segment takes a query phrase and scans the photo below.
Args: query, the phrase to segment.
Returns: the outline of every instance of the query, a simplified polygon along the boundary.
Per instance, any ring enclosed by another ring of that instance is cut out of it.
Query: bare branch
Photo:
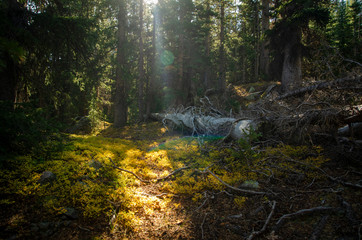
[[[294,96],[300,96],[313,91],[315,90],[319,90],[328,88],[333,86],[345,84],[349,82],[361,82],[362,77],[360,74],[359,76],[344,78],[337,79],[333,81],[327,82],[322,82],[318,84],[299,89],[296,90],[291,92],[286,93],[278,97],[277,100],[279,100],[287,98]]]
[[[164,177],[155,179],[148,180],[144,180],[144,179],[138,176],[138,175],[131,171],[118,167],[110,157],[109,159],[112,163],[113,164],[113,168],[115,168],[121,171],[126,172],[133,175],[134,176],[139,180],[142,182],[147,183],[164,180],[181,171],[189,168],[188,166],[177,169],[168,175]]]
[[[294,213],[288,214],[283,215],[277,222],[274,228],[273,229],[274,231],[278,231],[283,224],[289,219],[291,219],[295,218],[299,216],[310,215],[316,213],[328,213],[332,211],[336,211],[336,209],[332,207],[324,207],[321,206],[317,207],[309,209],[303,209],[298,211]]]
[[[359,223],[359,222],[356,218],[353,210],[351,205],[340,196],[338,196],[339,200],[340,201],[342,206],[345,211],[345,215],[346,217],[352,225],[358,225]]]
[[[319,239],[319,237],[326,224],[329,217],[329,215],[326,215],[325,217],[324,215],[316,226],[310,238],[310,240],[315,240]]]
[[[109,157],[109,159],[112,163],[113,164],[113,168],[115,168],[121,171],[126,172],[133,175],[134,176],[139,180],[142,182],[148,183],[152,181],[150,180],[145,180],[143,179],[133,172],[119,167],[115,164],[113,160]]]
[[[361,67],[362,67],[362,64],[356,61],[349,59],[343,59],[344,61],[354,63]]]
[[[158,178],[152,181],[159,181],[164,180],[181,171],[190,168],[187,166],[183,167],[180,167],[182,168],[177,169],[166,176],[161,178]]]
[[[204,171],[210,174],[214,177],[220,182],[227,187],[235,191],[241,192],[249,194],[262,195],[270,195],[270,193],[264,192],[260,192],[244,189],[237,188],[230,185],[225,182],[221,179],[208,169],[207,169]]]
[[[255,237],[265,232],[265,231],[267,227],[270,222],[272,216],[274,212],[276,205],[276,201],[271,202],[273,203],[271,211],[268,216],[268,217],[265,222],[263,227],[260,231],[252,232],[250,236],[249,235],[248,240],[252,240]]]
[[[313,168],[315,168],[321,172],[329,179],[332,181],[336,182],[345,186],[361,189],[362,189],[362,185],[360,184],[354,184],[349,182],[345,182],[336,178],[333,177],[328,174],[322,169],[316,166],[311,165],[306,163],[301,162],[287,157],[286,155],[282,154],[283,155],[288,158],[287,159],[287,160],[292,162],[307,166]]]
[[[207,212],[204,216],[203,221],[201,224],[200,229],[201,227],[202,239],[204,239],[204,233],[203,226],[204,224],[208,213]]]

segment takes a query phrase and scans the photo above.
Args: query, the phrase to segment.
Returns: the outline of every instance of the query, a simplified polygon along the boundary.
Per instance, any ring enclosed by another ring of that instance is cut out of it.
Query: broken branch
[[[237,188],[230,185],[225,182],[221,179],[208,169],[207,169],[204,171],[210,174],[214,177],[220,182],[227,187],[235,191],[251,194],[262,195],[270,195],[269,193],[265,192],[260,192],[244,189]]]
[[[252,233],[248,238],[248,240],[252,240],[255,237],[263,233],[266,229],[270,221],[275,209],[276,205],[276,201],[271,202],[273,203],[271,211],[268,216],[268,217],[265,222],[263,227],[260,231],[256,231],[252,232]]]
[[[122,168],[118,167],[110,157],[109,159],[113,165],[112,167],[121,171],[126,172],[133,175],[134,176],[139,180],[142,182],[146,183],[150,183],[151,182],[164,180],[181,171],[189,168],[188,166],[177,169],[171,173],[164,177],[155,179],[147,180],[144,179],[139,176],[133,172]]]
[[[319,237],[325,226],[329,217],[329,215],[325,215],[327,216],[323,216],[319,222],[316,226],[312,234],[310,239],[312,240],[316,240],[320,238]]]
[[[333,81],[327,82],[318,83],[318,84],[306,87],[290,92],[284,94],[278,97],[277,100],[280,100],[294,96],[301,96],[307,93],[309,93],[315,90],[319,90],[328,88],[334,86],[339,85],[343,85],[350,82],[360,82],[362,78],[362,76],[361,75],[353,77],[337,79]]]
[[[327,212],[327,213],[331,211],[335,211],[336,209],[332,207],[325,207],[319,206],[321,207],[317,207],[309,209],[304,209],[297,211],[298,212],[283,215],[277,222],[274,228],[273,229],[274,231],[278,231],[282,225],[284,225],[287,220],[290,219],[296,218],[298,216],[310,215],[310,214]]]

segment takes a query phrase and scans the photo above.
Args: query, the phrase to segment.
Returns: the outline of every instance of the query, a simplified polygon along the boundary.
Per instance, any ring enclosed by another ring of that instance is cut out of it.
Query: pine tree
[[[118,41],[117,46],[117,59],[116,57],[117,62],[116,73],[115,94],[114,111],[114,127],[120,127],[124,126],[127,122],[127,111],[126,82],[125,73],[124,75],[126,64],[125,56],[126,34],[126,5],[125,0],[119,0],[118,11],[118,26],[117,37]]]
[[[277,21],[272,30],[271,39],[271,44],[276,54],[282,54],[282,72],[281,79],[283,90],[288,91],[299,86],[302,79],[302,30],[307,30],[309,26],[309,22],[313,20],[318,24],[325,25],[328,20],[328,9],[323,6],[323,2],[327,3],[327,1],[316,1],[310,0],[306,1],[300,0],[293,0],[291,1],[281,1],[276,14],[282,16]]]

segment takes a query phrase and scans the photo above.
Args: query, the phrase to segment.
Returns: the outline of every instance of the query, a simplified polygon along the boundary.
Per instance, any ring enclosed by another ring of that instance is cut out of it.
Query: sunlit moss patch
[[[209,169],[224,182],[232,186],[262,189],[270,178],[283,179],[294,175],[304,181],[323,178],[317,168],[329,160],[323,157],[321,147],[314,147],[282,145],[261,150],[250,145],[248,141],[241,141],[231,148],[220,148],[217,143],[221,137],[209,137],[203,138],[166,135],[162,125],[153,123],[118,129],[106,129],[100,136],[84,135],[69,135],[63,151],[53,154],[49,161],[40,161],[33,155],[13,157],[10,168],[0,170],[0,190],[5,197],[0,201],[0,205],[15,205],[19,199],[33,198],[37,203],[38,208],[52,216],[60,216],[70,208],[75,208],[83,219],[102,218],[109,222],[111,231],[135,232],[140,231],[145,223],[153,218],[160,219],[160,213],[169,214],[171,210],[176,212],[174,197],[189,199],[196,203],[204,200],[206,192],[220,192],[228,189],[226,185],[204,170]],[[131,171],[146,180],[153,180],[167,176],[178,168],[188,167],[165,180],[146,184],[130,174],[114,168],[114,163],[118,167]],[[231,203],[238,209],[246,208],[249,197],[241,195],[235,197]],[[51,171],[57,177],[52,181],[41,184],[40,179],[44,171]],[[173,224],[173,221],[165,219],[159,222],[167,228],[167,224]]]

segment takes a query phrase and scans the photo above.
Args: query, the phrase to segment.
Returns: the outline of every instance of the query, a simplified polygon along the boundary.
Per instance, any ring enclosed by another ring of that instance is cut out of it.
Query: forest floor
[[[213,136],[204,138],[188,137],[168,130],[159,122],[134,125],[118,130],[108,126],[97,135],[68,135],[64,138],[61,150],[42,157],[26,156],[14,157],[8,170],[1,170],[0,239],[230,239],[360,239],[362,215],[361,170],[360,152],[345,155],[331,143],[324,146],[292,146],[279,143],[267,144],[263,142],[250,143],[258,137],[251,135],[249,140],[220,145],[220,138]],[[56,177],[48,181],[42,182],[43,171],[51,171]],[[154,179],[166,177],[163,181]],[[336,146],[343,149],[347,146]]]

